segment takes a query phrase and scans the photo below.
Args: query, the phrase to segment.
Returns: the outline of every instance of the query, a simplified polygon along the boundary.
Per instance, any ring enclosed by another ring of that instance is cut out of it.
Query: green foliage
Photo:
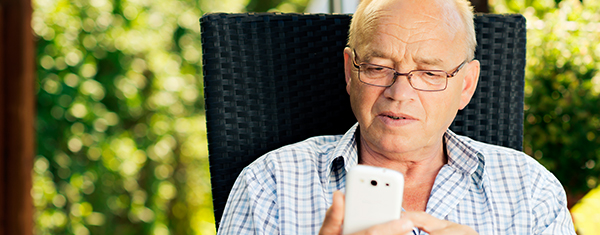
[[[553,0],[537,1],[507,1],[495,6],[496,11],[520,12],[527,18],[528,30],[525,100],[525,127],[524,146],[525,152],[534,157],[555,174],[570,194],[581,194],[597,186],[600,168],[597,164],[600,160],[600,72],[600,2],[589,0],[581,2],[577,0],[565,0],[556,6]]]
[[[38,83],[37,88],[37,155],[34,163],[32,195],[35,207],[35,234],[215,234],[210,189],[202,88],[200,30],[199,19],[203,12],[221,11],[228,12],[243,12],[249,0],[198,1],[188,0],[90,0],[34,0],[32,27],[37,38]],[[292,11],[302,10],[306,0],[292,0],[266,6],[271,10]]]
[[[306,7],[308,0],[249,0],[246,9],[249,12],[265,12],[269,11],[286,12],[303,12]]]
[[[38,147],[34,165],[34,181],[32,195],[36,209],[36,234],[167,234],[214,233],[209,179],[201,81],[201,52],[198,20],[203,6],[195,1],[183,0],[179,1],[39,0],[34,2],[32,28],[38,37],[38,114],[37,125]]]

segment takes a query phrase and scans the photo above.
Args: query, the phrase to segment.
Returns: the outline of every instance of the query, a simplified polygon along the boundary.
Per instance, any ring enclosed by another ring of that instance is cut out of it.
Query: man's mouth
[[[398,117],[389,115],[385,115],[388,117],[395,120],[406,119],[405,117]]]

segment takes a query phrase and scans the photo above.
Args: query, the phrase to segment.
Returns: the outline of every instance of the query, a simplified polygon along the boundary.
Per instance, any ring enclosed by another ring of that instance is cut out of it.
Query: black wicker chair
[[[351,15],[333,14],[278,14],[274,13],[226,14],[207,14],[201,18],[205,95],[210,169],[215,216],[218,227],[227,198],[235,180],[242,169],[258,157],[271,150],[312,136],[345,133],[356,121],[351,111],[345,87],[342,52],[346,44]],[[459,112],[451,128],[454,132],[485,142],[521,150],[523,131],[523,99],[526,33],[524,16],[518,15],[504,15],[484,14],[476,15],[475,22],[478,44],[475,57],[481,62],[481,72],[477,91],[466,109]]]

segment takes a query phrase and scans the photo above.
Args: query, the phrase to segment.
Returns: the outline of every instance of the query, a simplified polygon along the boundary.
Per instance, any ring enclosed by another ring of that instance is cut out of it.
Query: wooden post
[[[474,8],[475,12],[482,13],[489,13],[489,9],[488,0],[470,0],[471,3]]]
[[[31,20],[32,10],[30,0],[0,0],[0,7],[0,234],[9,235],[31,235],[33,231],[33,205],[31,197],[33,157],[35,153],[34,140],[35,94],[34,89],[34,74],[35,70],[33,33],[31,27]]]

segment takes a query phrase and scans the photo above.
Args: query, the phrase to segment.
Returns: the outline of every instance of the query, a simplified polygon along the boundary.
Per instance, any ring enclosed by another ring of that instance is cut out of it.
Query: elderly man
[[[352,109],[359,122],[343,135],[315,137],[268,153],[244,169],[232,189],[219,230],[219,234],[317,234],[341,234],[344,212],[344,199],[345,179],[347,170],[358,164],[384,167],[402,172],[405,179],[403,214],[401,219],[374,226],[363,232],[370,234],[408,234],[416,227],[417,233],[448,234],[575,234],[566,202],[565,193],[557,179],[537,162],[521,152],[472,140],[455,134],[448,129],[457,112],[468,104],[475,90],[479,74],[479,62],[473,59],[476,45],[472,9],[466,0],[363,0],[351,22],[348,46],[344,51],[346,81]]]

